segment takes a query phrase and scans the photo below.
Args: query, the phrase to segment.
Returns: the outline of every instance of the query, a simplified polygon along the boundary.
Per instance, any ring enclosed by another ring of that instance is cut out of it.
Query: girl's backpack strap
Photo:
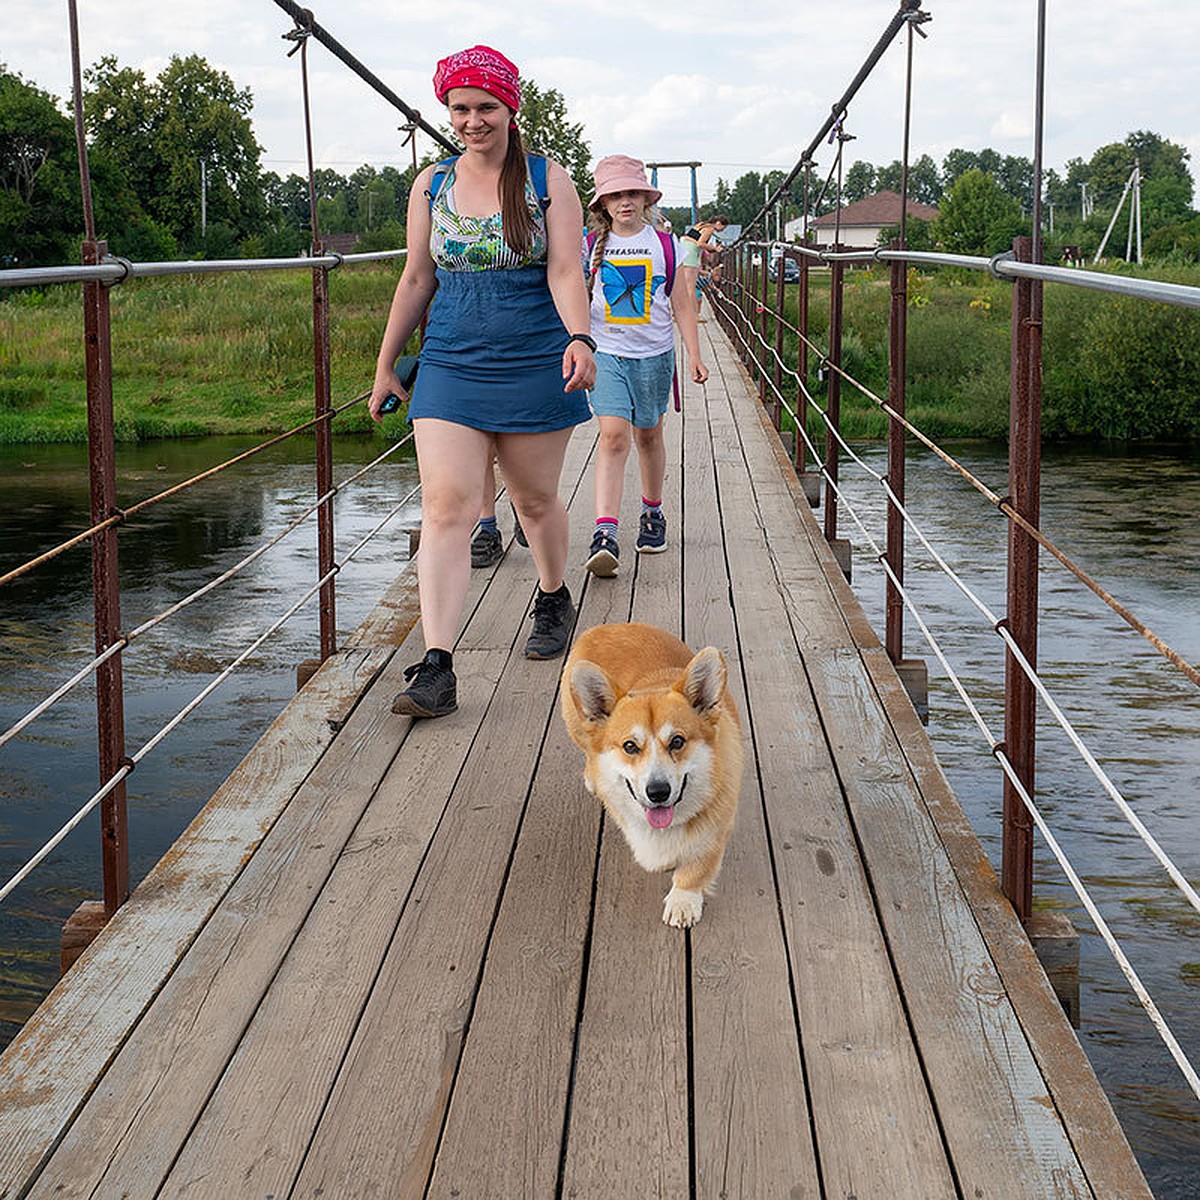
[[[662,230],[655,230],[662,244],[664,254],[666,278],[665,287],[665,295],[670,296],[673,288],[676,264],[675,245],[672,235]]]

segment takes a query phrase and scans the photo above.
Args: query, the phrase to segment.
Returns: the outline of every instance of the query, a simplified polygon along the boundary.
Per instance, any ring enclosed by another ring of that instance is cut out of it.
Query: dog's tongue
[[[658,829],[666,828],[671,824],[673,817],[673,805],[665,805],[652,807],[646,810],[647,820],[652,827]]]

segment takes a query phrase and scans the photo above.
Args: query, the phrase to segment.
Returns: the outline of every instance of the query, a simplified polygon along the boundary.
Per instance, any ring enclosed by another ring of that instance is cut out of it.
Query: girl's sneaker
[[[656,553],[663,552],[666,548],[666,519],[662,516],[655,516],[648,512],[643,512],[640,518],[639,527],[639,534],[636,544],[636,552],[641,553]]]
[[[503,555],[503,541],[498,529],[481,527],[477,531],[471,543],[471,564],[473,568],[484,568],[492,566],[500,560]]]
[[[594,534],[589,552],[589,557],[585,564],[587,570],[598,577],[609,578],[617,574],[619,559],[619,548],[616,537],[599,527]]]

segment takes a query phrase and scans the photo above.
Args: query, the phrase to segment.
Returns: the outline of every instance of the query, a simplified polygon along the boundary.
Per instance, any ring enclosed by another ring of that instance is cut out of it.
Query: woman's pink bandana
[[[432,81],[437,99],[444,103],[448,93],[452,88],[471,87],[483,90],[498,99],[514,112],[518,110],[520,101],[519,72],[515,65],[502,54],[488,46],[479,45],[457,52],[439,61]]]

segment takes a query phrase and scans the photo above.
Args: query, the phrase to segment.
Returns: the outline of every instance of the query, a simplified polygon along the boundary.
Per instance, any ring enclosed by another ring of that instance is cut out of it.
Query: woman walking
[[[461,156],[420,172],[408,206],[408,255],[383,335],[369,408],[374,419],[390,392],[405,397],[392,367],[432,300],[410,406],[422,487],[422,535],[417,572],[426,656],[404,672],[410,686],[396,697],[392,711],[416,717],[439,717],[458,707],[452,655],[469,583],[471,534],[480,512],[485,476],[495,454],[540,576],[525,656],[544,660],[564,653],[576,613],[564,580],[569,522],[557,485],[573,426],[591,419],[585,395],[595,374],[586,293],[577,253],[583,229],[580,201],[568,174],[558,163],[526,156],[515,118],[520,106],[518,70],[506,57],[488,46],[475,46],[440,60],[433,80],[436,97],[446,104],[454,131],[466,149]]]

